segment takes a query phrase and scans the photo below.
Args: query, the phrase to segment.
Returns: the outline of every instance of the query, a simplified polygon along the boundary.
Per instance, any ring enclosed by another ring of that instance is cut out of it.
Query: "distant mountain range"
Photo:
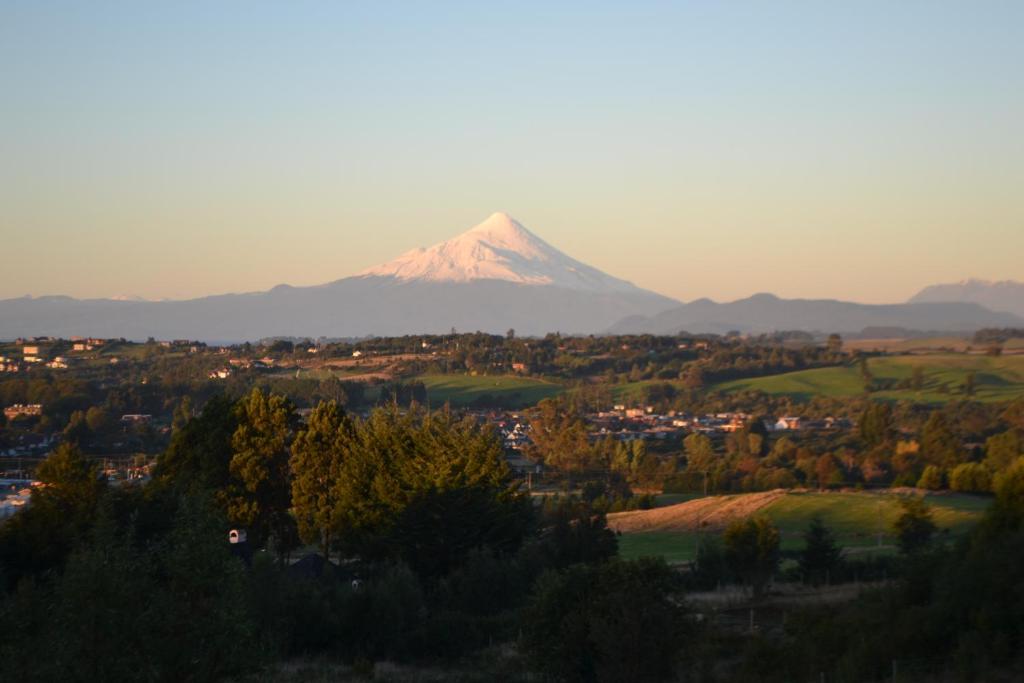
[[[972,302],[980,304],[994,311],[1005,311],[1024,317],[1024,283],[1009,280],[1003,281],[990,281],[978,279],[969,279],[957,283],[939,284],[926,287],[910,299],[909,302]]]
[[[652,316],[636,316],[624,319],[608,330],[614,333],[674,334],[684,330],[693,333],[709,332],[722,334],[733,330],[748,333],[762,333],[785,330],[798,330],[826,333],[832,332],[857,333],[867,328],[899,328],[909,331],[950,332],[969,332],[986,327],[1020,326],[1024,320],[1011,314],[994,312],[976,303],[952,302],[875,305],[829,300],[782,299],[770,294],[758,294],[751,297],[727,303],[717,303],[708,299],[702,299],[675,307]]]
[[[180,301],[146,301],[126,297],[81,300],[63,296],[27,297],[0,301],[0,339],[27,336],[68,336],[183,338],[219,342],[232,342],[278,336],[341,337],[441,333],[451,330],[502,333],[511,328],[523,336],[550,333],[657,333],[802,330],[816,332],[858,332],[868,326],[930,331],[967,332],[983,327],[1024,326],[1020,301],[1015,301],[1018,315],[990,310],[979,303],[956,300],[969,294],[940,293],[950,301],[916,301],[933,295],[929,287],[907,304],[869,305],[829,300],[784,300],[766,293],[721,305],[705,298],[685,304],[614,277],[574,259],[545,242],[505,213],[495,213],[478,226],[446,242],[408,252],[391,261],[328,284],[310,287],[279,286],[264,292],[219,295]]]
[[[635,286],[567,256],[503,213],[495,213],[482,223],[455,238],[426,249],[415,249],[388,263],[324,285],[309,287],[278,286],[266,292],[220,295],[181,301],[81,300],[60,296],[0,300],[0,338],[47,335],[60,336],[82,335],[136,339],[155,338],[185,338],[220,342],[250,340],[271,336],[346,337],[446,332],[450,330],[504,333],[511,328],[524,335],[542,335],[548,332],[599,333],[627,315],[656,313],[679,303],[675,300]]]

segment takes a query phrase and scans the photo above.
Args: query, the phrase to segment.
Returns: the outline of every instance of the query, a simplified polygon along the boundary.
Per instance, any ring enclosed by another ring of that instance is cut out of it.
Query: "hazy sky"
[[[645,287],[685,300],[705,296],[727,300],[759,292],[880,302],[906,299],[924,284],[973,277],[1024,279],[1024,2],[625,2],[535,3],[343,2],[64,3],[10,0],[0,10],[0,297],[40,295],[180,297],[326,282],[457,234],[501,209],[568,254]]]

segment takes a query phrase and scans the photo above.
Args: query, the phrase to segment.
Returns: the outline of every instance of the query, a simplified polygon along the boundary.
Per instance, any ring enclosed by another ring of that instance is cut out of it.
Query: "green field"
[[[525,377],[502,375],[495,376],[447,375],[424,375],[414,378],[425,383],[429,402],[435,406],[450,402],[454,406],[466,406],[476,402],[487,407],[497,407],[518,408],[533,405],[545,398],[553,397],[564,391],[564,387],[559,384]]]
[[[921,391],[905,390],[888,390],[871,393],[874,398],[892,400],[908,400],[925,403],[939,403],[967,398],[961,388],[970,372],[974,372],[976,385],[975,400],[990,402],[1005,401],[1024,396],[1024,356],[1007,356],[997,357],[961,354],[936,354],[932,355],[908,355],[872,358],[868,362],[868,368],[875,378],[882,381],[910,379],[915,366],[923,367],[925,385]],[[774,395],[787,395],[799,400],[807,400],[815,396],[848,397],[863,394],[864,383],[858,367],[845,366],[806,370],[762,377],[730,381],[715,386],[726,392],[757,390]]]
[[[783,550],[797,550],[803,547],[802,534],[814,516],[819,515],[836,536],[841,546],[850,550],[861,549],[868,550],[877,546],[881,530],[881,543],[885,552],[890,552],[895,541],[891,534],[891,526],[900,513],[899,496],[891,493],[829,492],[791,492],[761,509],[758,513],[767,515],[780,528]],[[663,556],[669,563],[693,560],[699,535],[695,532],[663,531],[645,531],[619,535],[619,547],[622,557]],[[952,535],[961,535],[977,523],[991,501],[989,497],[964,494],[931,494],[924,497],[932,509],[933,518],[938,527]]]

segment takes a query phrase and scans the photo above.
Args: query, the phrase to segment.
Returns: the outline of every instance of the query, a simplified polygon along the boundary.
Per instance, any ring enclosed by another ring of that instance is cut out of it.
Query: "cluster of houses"
[[[106,342],[106,340],[97,338],[89,338],[73,337],[69,340],[72,342],[72,352],[86,352],[95,350],[103,346]]]
[[[234,358],[228,360],[228,365],[211,371],[208,376],[211,379],[227,379],[237,370],[265,370],[272,369],[276,363],[275,359],[268,356],[260,359]]]
[[[734,432],[743,429],[752,419],[750,414],[735,412],[701,415],[691,415],[674,411],[663,414],[655,412],[652,406],[638,407],[627,407],[623,405],[615,405],[611,411],[603,411],[587,416],[588,421],[594,428],[592,438],[596,440],[608,437],[623,441],[648,440],[663,440],[681,438],[687,433],[696,432],[715,434]]]
[[[613,409],[585,415],[591,440],[596,441],[607,438],[627,442],[639,440],[659,441],[681,439],[691,433],[702,433],[711,436],[719,436],[745,429],[755,417],[747,413],[735,412],[695,415],[672,411],[662,415],[649,406],[639,408],[616,405]],[[501,436],[505,450],[512,457],[525,451],[531,445],[529,421],[519,413],[493,412],[470,412],[478,421],[492,425]],[[764,419],[765,430],[772,432],[829,430],[851,429],[854,423],[844,418],[810,419],[798,416],[784,416],[777,418]]]
[[[74,361],[71,357],[60,355],[51,358],[47,357],[52,344],[58,340],[48,337],[35,337],[30,339],[19,338],[15,343],[22,348],[20,357],[0,355],[0,372],[23,372],[34,366],[44,366],[51,369],[60,370],[67,369]],[[72,337],[71,352],[76,353],[91,351],[107,343],[103,339]]]
[[[4,414],[7,420],[10,421],[23,416],[30,417],[42,415],[43,404],[19,404],[10,405],[4,409]]]
[[[28,504],[31,496],[31,487],[36,483],[27,480],[13,479],[0,479],[0,519],[6,518],[12,515],[23,507]]]
[[[807,431],[830,430],[841,430],[853,428],[853,422],[846,418],[837,418],[830,416],[820,419],[810,419],[799,416],[783,416],[772,422],[766,421],[766,426],[769,431]]]

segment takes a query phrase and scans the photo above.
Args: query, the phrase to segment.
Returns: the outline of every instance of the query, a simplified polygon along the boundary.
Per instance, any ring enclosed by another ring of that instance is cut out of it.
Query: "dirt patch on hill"
[[[731,521],[751,516],[787,493],[784,489],[779,489],[767,492],[707,497],[661,508],[609,514],[607,518],[609,528],[623,533],[657,531],[694,531],[702,528],[714,530],[722,529]]]

